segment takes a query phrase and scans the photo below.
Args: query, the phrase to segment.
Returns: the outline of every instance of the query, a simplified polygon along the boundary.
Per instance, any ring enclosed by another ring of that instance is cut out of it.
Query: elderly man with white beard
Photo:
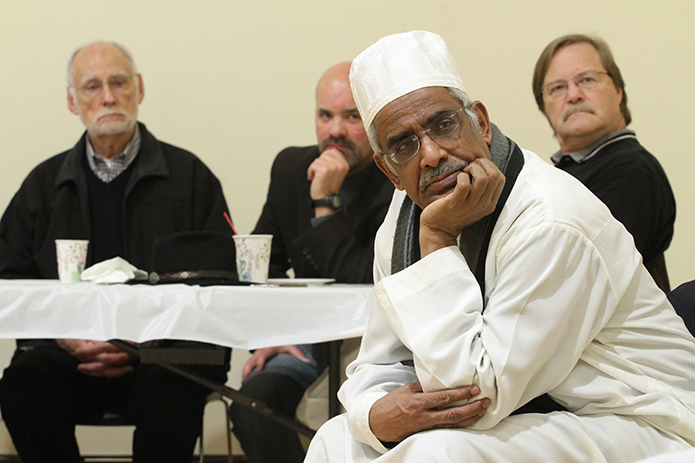
[[[377,237],[375,247],[373,310],[357,359],[348,368],[348,378],[338,394],[348,412],[327,422],[312,441],[305,462],[595,462],[630,463],[655,454],[689,448],[695,443],[695,341],[642,264],[631,236],[590,191],[575,179],[518,146],[491,123],[485,105],[468,97],[453,58],[441,37],[425,31],[386,36],[354,59],[350,76],[354,97],[370,136],[377,163],[398,189]]]
[[[32,170],[10,203],[0,221],[0,279],[57,279],[55,239],[89,239],[87,266],[120,256],[141,270],[152,271],[154,240],[172,233],[206,231],[230,233],[223,214],[228,210],[219,180],[193,153],[157,140],[137,118],[138,108],[144,97],[143,80],[129,52],[119,43],[94,42],[77,49],[68,62],[67,108],[81,119],[87,130],[74,147],[43,162]],[[103,416],[105,410],[122,414],[136,427],[133,439],[134,462],[190,463],[200,429],[208,389],[157,365],[140,363],[138,358],[107,342],[75,339],[19,339],[13,359],[0,380],[0,403],[2,414],[22,462],[80,462],[80,455],[74,432],[76,424]],[[228,365],[191,367],[216,382],[225,382]]]

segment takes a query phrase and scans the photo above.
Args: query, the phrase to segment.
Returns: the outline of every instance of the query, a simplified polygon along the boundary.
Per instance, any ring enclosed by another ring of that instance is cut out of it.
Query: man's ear
[[[478,116],[479,128],[479,132],[485,141],[488,146],[491,144],[492,136],[491,126],[487,109],[481,101],[476,101],[472,104],[471,108]]]
[[[137,73],[136,78],[138,82],[138,105],[141,104],[144,98],[144,85],[143,80],[141,74]]]
[[[376,164],[379,168],[389,179],[392,182],[396,189],[400,190],[404,189],[397,174],[393,168],[386,159],[386,156],[376,153],[374,155],[374,160]]]
[[[76,101],[75,100],[75,93],[73,88],[68,87],[67,90],[67,104],[69,109],[73,114],[77,115],[79,114]]]

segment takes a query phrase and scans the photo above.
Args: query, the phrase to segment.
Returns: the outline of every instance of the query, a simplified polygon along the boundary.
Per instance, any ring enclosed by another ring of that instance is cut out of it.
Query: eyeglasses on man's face
[[[583,90],[591,90],[595,88],[600,81],[602,75],[610,75],[606,72],[602,71],[587,70],[576,75],[570,80],[579,88]],[[557,80],[546,84],[541,88],[546,97],[551,100],[563,98],[567,93],[569,86],[569,82],[565,80]]]
[[[464,108],[455,111],[446,111],[440,114],[429,122],[426,129],[419,133],[411,135],[391,143],[387,148],[387,152],[390,159],[397,164],[404,164],[412,158],[419,152],[421,145],[421,137],[426,134],[432,140],[444,149],[452,149],[459,137],[460,115]]]
[[[134,76],[117,74],[109,77],[106,83],[96,78],[88,80],[80,86],[77,89],[88,98],[94,98],[101,94],[105,86],[108,86],[112,93],[117,94],[122,94],[127,92],[132,89]]]

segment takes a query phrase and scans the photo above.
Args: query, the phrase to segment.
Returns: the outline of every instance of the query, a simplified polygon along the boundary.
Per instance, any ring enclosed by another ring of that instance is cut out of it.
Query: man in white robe
[[[485,105],[469,98],[445,42],[436,34],[416,31],[383,38],[354,59],[350,77],[354,96],[375,152],[375,161],[398,189],[375,243],[374,300],[370,320],[358,358],[348,368],[348,378],[338,394],[348,413],[327,422],[312,440],[305,462],[318,462],[633,462],[656,454],[687,449],[695,444],[695,341],[642,264],[631,236],[600,201],[575,179],[519,147],[490,122]]]

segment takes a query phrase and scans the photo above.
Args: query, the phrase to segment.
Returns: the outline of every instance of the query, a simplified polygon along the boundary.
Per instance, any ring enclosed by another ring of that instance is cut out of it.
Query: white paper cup
[[[268,277],[269,265],[272,235],[234,235],[236,251],[236,258],[237,270],[240,281],[259,283],[267,283]]]
[[[79,282],[81,273],[84,270],[86,259],[89,240],[71,240],[59,239],[55,240],[56,246],[57,261],[59,278],[62,283],[68,283]]]

